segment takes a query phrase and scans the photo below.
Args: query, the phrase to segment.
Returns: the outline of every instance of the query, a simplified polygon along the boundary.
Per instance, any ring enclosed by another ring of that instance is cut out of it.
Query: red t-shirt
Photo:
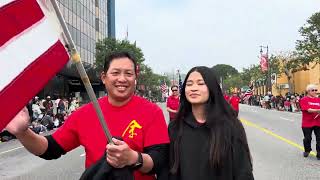
[[[290,107],[291,105],[290,101],[286,100],[284,103],[285,108],[286,107]]]
[[[226,93],[224,96],[224,98],[228,103],[229,101],[229,97]]]
[[[143,152],[143,148],[159,144],[169,143],[167,127],[162,110],[156,105],[138,96],[133,96],[131,100],[126,105],[119,107],[112,106],[108,101],[108,96],[99,99],[99,103],[111,134],[116,137],[120,137],[135,151]],[[81,145],[84,147],[86,154],[86,158],[85,167],[87,168],[102,157],[106,150],[107,140],[92,104],[92,103],[83,106],[73,113],[66,121],[63,126],[56,131],[53,135],[53,137],[62,148],[67,152]],[[135,171],[134,176],[138,180],[153,180],[155,179],[154,175],[147,175],[143,174],[138,171]]]
[[[171,96],[169,96],[167,100],[167,107],[168,107],[173,110],[178,110],[179,108],[179,97]],[[176,113],[169,112],[169,115],[170,119],[175,119]]]
[[[234,110],[237,110],[235,111],[239,112],[239,106],[240,98],[236,96],[232,96],[230,99],[230,101],[229,101]]]
[[[306,110],[310,109],[320,109],[320,98],[313,98],[308,96],[304,96],[300,101],[300,104],[302,112],[302,127],[307,127],[320,126],[320,115],[317,116],[318,113],[311,113]]]

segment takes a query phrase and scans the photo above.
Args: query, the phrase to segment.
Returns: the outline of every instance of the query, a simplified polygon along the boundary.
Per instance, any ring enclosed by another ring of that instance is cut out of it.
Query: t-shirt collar
[[[109,98],[107,95],[107,101],[106,101],[108,106],[111,108],[116,109],[125,109],[130,106],[133,102],[135,98],[135,96],[133,95],[129,98],[131,98],[127,103],[121,106],[115,106],[110,103],[108,99]]]

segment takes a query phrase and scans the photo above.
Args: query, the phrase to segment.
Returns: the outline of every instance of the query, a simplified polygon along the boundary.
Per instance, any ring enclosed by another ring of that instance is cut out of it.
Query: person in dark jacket
[[[199,66],[191,69],[188,73],[183,84],[180,103],[180,107],[176,121],[171,122],[169,126],[170,146],[170,165],[169,180],[253,180],[252,165],[251,157],[244,128],[235,115],[230,105],[225,101],[217,79],[214,73],[209,67]]]

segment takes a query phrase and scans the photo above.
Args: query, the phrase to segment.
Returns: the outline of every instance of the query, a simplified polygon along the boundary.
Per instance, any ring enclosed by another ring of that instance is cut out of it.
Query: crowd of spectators
[[[297,112],[301,111],[300,104],[299,102],[301,98],[305,96],[305,94],[301,94],[295,93],[293,94],[287,93],[283,96],[284,95],[279,95],[275,96],[270,93],[269,93],[265,95],[253,95],[249,98],[247,102],[242,102],[244,103],[253,106],[260,106],[261,108],[270,109],[275,109],[280,111]]]

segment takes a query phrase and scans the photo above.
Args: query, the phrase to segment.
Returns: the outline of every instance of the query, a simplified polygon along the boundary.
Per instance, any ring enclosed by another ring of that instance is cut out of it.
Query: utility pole
[[[267,64],[268,64],[267,75],[266,80],[267,78],[266,86],[267,92],[271,92],[272,91],[271,76],[271,70],[269,56],[269,49],[268,45],[266,46],[262,46],[261,44],[260,49],[260,53],[261,57],[263,54],[263,48],[267,49],[266,50]]]

